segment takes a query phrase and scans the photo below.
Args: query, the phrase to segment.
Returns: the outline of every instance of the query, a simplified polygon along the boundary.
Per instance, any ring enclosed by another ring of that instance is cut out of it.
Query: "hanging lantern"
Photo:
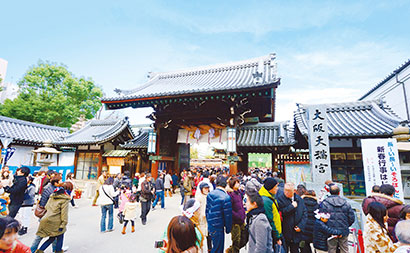
[[[151,131],[149,133],[149,137],[148,144],[147,153],[156,153],[156,139],[157,137],[155,132]]]
[[[227,128],[227,152],[230,152],[235,153],[236,151],[236,128]]]

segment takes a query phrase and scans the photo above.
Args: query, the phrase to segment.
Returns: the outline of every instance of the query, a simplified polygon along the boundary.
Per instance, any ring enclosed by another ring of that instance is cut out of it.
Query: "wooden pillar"
[[[230,171],[230,175],[234,175],[237,174],[238,170],[238,164],[237,162],[231,163],[230,161],[229,165]]]
[[[238,170],[243,172],[246,176],[248,173],[248,169],[249,157],[248,152],[242,151],[241,160],[242,161],[238,162]]]
[[[274,152],[271,153],[272,167],[272,171],[277,172],[278,170],[278,162],[276,158],[277,158],[277,154]]]
[[[103,156],[102,156],[104,152],[104,145],[101,145],[100,148],[99,155],[98,170],[97,175],[97,179],[102,173],[102,162]]]
[[[141,171],[140,172],[141,168],[141,160],[142,158],[140,153],[138,151],[137,157],[137,161],[136,172],[140,173]]]
[[[159,161],[154,160],[152,161],[151,162],[151,173],[152,177],[156,179],[158,175],[158,169]]]

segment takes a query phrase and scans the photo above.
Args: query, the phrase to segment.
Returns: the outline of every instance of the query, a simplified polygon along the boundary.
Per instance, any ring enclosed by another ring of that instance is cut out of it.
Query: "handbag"
[[[103,186],[101,186],[102,189],[104,193],[109,199],[113,201],[114,206],[118,205],[118,199],[117,201],[107,194]]]
[[[46,213],[48,211],[44,208],[46,207],[43,207],[38,204],[37,204],[34,211],[35,216],[41,219]]]

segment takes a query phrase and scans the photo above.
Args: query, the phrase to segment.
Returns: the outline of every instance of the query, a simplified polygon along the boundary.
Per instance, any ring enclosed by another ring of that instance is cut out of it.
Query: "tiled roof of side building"
[[[150,129],[141,129],[140,131],[135,138],[123,144],[121,144],[119,145],[123,148],[130,149],[136,149],[147,148],[148,146],[149,133]]]
[[[133,134],[127,117],[123,117],[125,118],[119,119],[92,120],[91,120],[81,129],[65,137],[55,141],[53,143],[60,146],[65,145],[94,145],[103,143],[111,140],[115,138],[123,132],[127,128],[129,128],[130,133]]]
[[[22,120],[10,118],[4,116],[0,116],[0,138],[12,138],[14,143],[27,144],[32,144],[43,145],[44,141],[50,140],[53,141],[65,136],[69,134],[68,128],[65,128],[40,124]]]
[[[202,93],[206,92],[239,90],[241,89],[270,86],[279,83],[279,79],[276,72],[276,54],[270,54],[266,56],[242,61],[210,66],[200,67],[185,70],[169,72],[153,73],[147,82],[132,90],[125,91],[119,90],[121,95],[117,97],[104,97],[101,102],[125,101],[142,98],[160,97]]]
[[[361,100],[365,99],[365,98],[376,90],[387,82],[392,78],[398,73],[399,73],[405,69],[410,66],[410,60],[409,58],[406,62],[396,69],[391,73],[375,86],[365,94],[361,97],[358,99]]]
[[[238,130],[237,146],[250,146],[254,147],[261,146],[286,146],[294,144],[295,142],[292,129],[288,120],[283,122],[268,122],[255,124],[245,125],[241,126]]]
[[[388,136],[392,135],[392,130],[399,125],[402,120],[381,100],[373,100],[369,101],[358,101],[345,103],[331,104],[326,104],[327,108],[328,128],[330,137],[347,137],[356,136],[360,137],[383,136]],[[296,126],[304,136],[308,135],[307,119],[306,114],[306,105],[299,105],[299,108],[295,111],[294,116]]]

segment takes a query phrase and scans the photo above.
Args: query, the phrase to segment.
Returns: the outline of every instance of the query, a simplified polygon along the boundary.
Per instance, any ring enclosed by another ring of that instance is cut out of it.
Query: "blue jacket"
[[[331,228],[328,225],[328,221],[326,224],[319,219],[316,219],[314,225],[314,233],[313,242],[314,248],[320,250],[324,251],[328,251],[327,240],[329,236],[334,235],[341,235],[341,231]]]
[[[22,206],[25,207],[29,206],[33,206],[35,202],[35,185],[31,183],[32,184],[28,185],[27,189],[25,190],[24,199]]]
[[[45,207],[51,194],[53,194],[56,187],[54,186],[50,183],[48,183],[43,189],[39,203],[40,206]]]
[[[349,236],[349,227],[354,223],[355,219],[355,214],[349,203],[347,203],[346,199],[336,195],[331,195],[322,202],[320,206],[320,211],[325,213],[329,213],[331,215],[329,221],[328,219],[327,225],[332,228],[336,228],[342,231],[342,236]]]
[[[296,194],[294,194],[294,199],[298,204],[296,208],[292,205],[292,200],[285,196],[283,190],[279,190],[276,195],[278,203],[279,209],[282,213],[282,219],[283,217],[282,226],[282,233],[286,241],[290,241],[296,243],[298,243],[303,240],[303,236],[302,232],[304,231],[307,218],[307,210],[305,206],[302,198]],[[294,229],[295,226],[298,226],[301,230],[301,232],[296,232]]]
[[[227,234],[231,232],[232,224],[232,207],[230,198],[228,194],[224,190],[217,188],[209,193],[207,196],[206,214],[206,218],[208,223],[208,229],[209,233],[217,231],[223,231],[224,226]]]
[[[164,191],[164,186],[163,179],[159,177],[158,177],[155,183],[155,190],[158,191]]]

